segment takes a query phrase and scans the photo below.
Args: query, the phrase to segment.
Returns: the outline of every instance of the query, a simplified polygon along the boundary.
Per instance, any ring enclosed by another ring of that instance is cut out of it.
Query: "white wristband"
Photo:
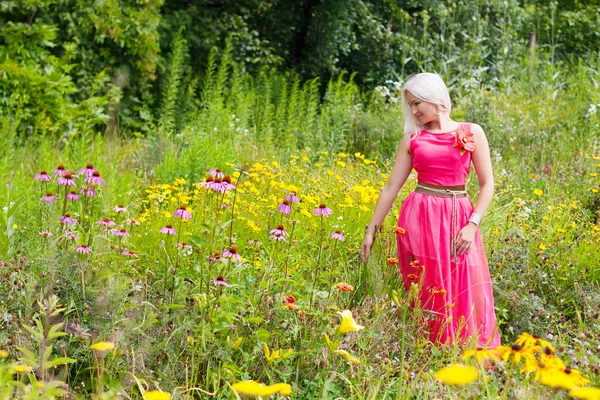
[[[478,226],[480,225],[482,218],[482,216],[481,215],[477,213],[473,213],[469,219],[468,221],[473,223]]]

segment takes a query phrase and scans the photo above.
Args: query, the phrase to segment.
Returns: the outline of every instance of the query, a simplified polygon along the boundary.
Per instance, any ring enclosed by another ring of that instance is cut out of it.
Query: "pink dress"
[[[453,225],[453,202],[455,202],[456,234],[466,225],[474,209],[472,202],[468,197],[459,198],[443,197],[413,192],[403,202],[398,224],[406,233],[397,235],[399,265],[407,291],[412,283],[422,283],[419,295],[420,304],[426,316],[431,341],[435,343],[448,343],[456,341],[465,341],[467,337],[476,336],[476,346],[484,348],[494,348],[501,344],[497,327],[492,287],[486,255],[481,236],[478,229],[471,249],[467,254],[457,255],[455,262],[451,255],[451,245]],[[417,171],[418,181],[438,186],[455,186],[464,185],[470,169],[471,153],[467,151],[461,156],[459,147],[452,146],[455,141],[454,132],[436,133],[422,131],[410,143],[413,168]],[[464,123],[462,127],[470,130],[470,124]]]

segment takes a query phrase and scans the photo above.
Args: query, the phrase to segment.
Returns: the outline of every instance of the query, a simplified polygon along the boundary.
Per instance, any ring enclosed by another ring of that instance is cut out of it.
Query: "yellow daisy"
[[[478,379],[478,372],[476,368],[459,364],[455,364],[448,367],[443,368],[435,373],[435,378],[438,380],[451,385],[465,385],[473,382]]]

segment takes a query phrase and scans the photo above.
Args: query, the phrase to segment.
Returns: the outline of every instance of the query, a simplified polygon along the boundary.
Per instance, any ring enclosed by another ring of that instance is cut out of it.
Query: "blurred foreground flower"
[[[114,344],[110,342],[98,342],[92,345],[91,344],[91,349],[96,351],[103,352],[107,351],[112,350],[116,347],[115,346]]]
[[[149,391],[144,394],[144,400],[170,400],[171,398],[170,394],[168,392],[158,391]]]
[[[438,380],[451,385],[463,385],[468,384],[477,380],[478,376],[478,372],[476,368],[459,364],[455,364],[448,367],[444,368],[440,370],[435,373],[435,378]]]
[[[483,360],[493,360],[497,361],[500,359],[498,355],[498,351],[495,349],[486,349],[479,348],[475,349],[466,350],[463,354],[462,359],[464,360],[471,357],[475,357],[478,363],[482,363]]]
[[[569,393],[572,397],[579,399],[590,400],[600,400],[600,388],[588,387],[590,388],[576,388],[572,389]]]
[[[343,333],[352,332],[364,329],[364,327],[356,323],[354,319],[350,310],[346,310],[337,313],[341,316],[341,323],[338,329],[338,333]]]
[[[347,351],[337,349],[339,350],[335,350],[334,353],[339,354],[343,356],[349,361],[353,363],[359,364],[360,362],[361,361],[357,358],[348,353]]]
[[[351,285],[341,282],[337,284],[336,287],[337,288],[343,291],[354,291],[354,287]]]
[[[283,396],[287,396],[292,393],[292,389],[291,385],[282,383],[267,386],[258,382],[250,380],[251,381],[244,381],[238,382],[233,384],[232,387],[237,393],[243,396],[262,396],[267,397],[276,394],[280,394]]]

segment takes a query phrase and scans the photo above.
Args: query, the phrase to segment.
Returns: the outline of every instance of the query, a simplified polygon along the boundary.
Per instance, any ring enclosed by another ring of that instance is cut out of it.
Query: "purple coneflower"
[[[340,241],[345,241],[345,236],[342,234],[340,230],[336,230],[336,231],[330,234],[329,237]]]
[[[52,204],[55,198],[52,192],[47,192],[46,195],[41,198],[41,201],[45,202],[48,204]]]
[[[128,250],[125,250],[121,253],[124,255],[133,258],[138,258],[138,255],[132,251]]]
[[[127,220],[126,218],[126,223],[130,224],[134,226],[140,226],[140,222],[132,218],[128,218]]]
[[[76,221],[75,220],[71,218],[70,213],[67,212],[62,216],[59,218],[59,221],[69,225],[72,225],[76,223]]]
[[[52,174],[56,176],[61,176],[65,175],[68,171],[65,168],[63,164],[58,164],[57,168],[56,169],[52,171]]]
[[[188,210],[187,212],[186,206],[181,205],[175,212],[174,211],[173,217],[179,217],[185,219],[191,219],[192,217],[191,213]]]
[[[298,196],[297,198],[297,194],[295,191],[291,191],[286,197],[286,201],[287,200],[294,203],[298,203],[299,201]]]
[[[115,224],[115,222],[111,221],[109,218],[105,217],[102,218],[102,219],[96,222],[97,225],[108,226],[114,226]]]
[[[114,207],[113,211],[117,213],[122,213],[127,211],[127,207],[126,207],[122,205],[116,205],[118,206]]]
[[[321,216],[328,216],[332,214],[332,210],[329,208],[324,204],[320,204],[318,207],[313,210],[313,214]]]
[[[80,175],[84,175],[87,177],[91,177],[95,171],[96,172],[97,172],[96,168],[95,170],[93,164],[89,163],[87,163],[85,168],[81,168],[77,173]]]
[[[69,194],[67,196],[67,200],[78,201],[79,201],[79,197],[77,196],[77,192],[75,190],[71,190]]]
[[[281,204],[277,207],[277,210],[285,214],[289,215],[291,212],[290,200],[284,199]]]
[[[65,237],[68,240],[70,240],[74,241],[78,240],[78,236],[73,233],[70,229],[67,229],[64,231]]]
[[[228,287],[230,286],[223,276],[219,275],[215,280],[211,281],[211,284],[218,286],[223,286]]]
[[[237,187],[233,184],[232,183],[231,177],[229,175],[225,175],[222,179],[222,182],[227,185],[227,190],[232,190],[236,188]]]
[[[241,261],[241,256],[238,254],[236,246],[231,246],[231,247],[223,252],[223,256],[228,257],[236,261]]]
[[[223,182],[221,178],[215,178],[213,182],[207,184],[207,187],[215,191],[224,193],[228,191],[229,189],[229,185],[225,182]]]
[[[176,235],[176,231],[172,226],[171,224],[167,224],[164,228],[160,229],[160,233],[175,235]]]
[[[34,179],[48,182],[52,179],[51,178],[48,174],[46,170],[42,170],[39,174],[35,175]]]
[[[46,231],[42,231],[38,233],[43,237],[48,238],[53,236],[54,235],[50,232]]]
[[[283,225],[279,224],[277,227],[269,232],[272,236],[270,236],[270,239],[277,240],[284,240],[285,236],[289,235],[288,234],[285,230]]]
[[[74,250],[82,254],[88,254],[92,253],[92,250],[85,244],[81,244]]]
[[[114,235],[124,237],[128,237],[131,235],[125,230],[127,229],[113,229],[112,232]]]
[[[94,171],[91,176],[88,176],[84,181],[85,183],[89,183],[92,185],[101,185],[101,186],[105,184],[104,180],[101,177],[100,179],[100,174],[98,171]]]
[[[95,197],[97,193],[91,186],[87,185],[87,186],[82,189],[81,189],[79,193],[86,196],[87,197]]]
[[[206,188],[210,188],[212,183],[213,181],[214,183],[214,177],[212,176],[208,176],[205,180],[204,182],[199,182],[198,184]]]
[[[219,178],[223,178],[225,175],[220,169],[216,168],[209,171],[209,175],[211,175],[214,177]]]
[[[73,175],[71,173],[67,172],[62,176],[62,177],[58,179],[57,183],[60,185],[65,186],[77,186],[77,185],[73,179]]]
[[[223,261],[223,259],[220,253],[219,252],[215,252],[213,255],[208,258],[208,259],[210,263],[214,263],[218,261]]]

